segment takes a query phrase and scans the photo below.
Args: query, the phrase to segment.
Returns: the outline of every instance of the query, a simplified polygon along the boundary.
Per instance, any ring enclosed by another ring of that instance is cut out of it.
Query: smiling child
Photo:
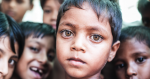
[[[24,46],[24,36],[20,29],[18,24],[8,16],[0,12],[0,79],[10,79],[13,73],[15,67],[18,60],[22,54]]]
[[[121,44],[119,49],[118,50],[115,59],[114,57],[114,62],[116,69],[116,74],[118,78],[119,79],[150,79],[150,28],[146,27],[139,26],[141,27],[128,27],[123,29],[121,33],[120,40]]]
[[[16,73],[18,75],[17,79],[44,79],[48,78],[49,74],[51,74],[52,66],[52,62],[55,56],[55,30],[50,26],[46,24],[40,23],[26,22],[24,22],[20,24],[21,30],[22,28],[24,35],[25,33],[25,45],[23,53],[19,61],[18,61]]]
[[[107,61],[111,61],[114,57],[119,47],[120,43],[118,40],[119,38],[122,25],[122,18],[120,10],[117,4],[112,2],[108,0],[65,0],[61,7],[60,8],[57,20],[57,27],[56,31],[57,33],[56,38],[57,36],[56,43],[56,50],[58,59],[60,63],[65,70],[66,74],[66,79],[92,79],[92,78],[96,79],[100,79],[100,74]]]

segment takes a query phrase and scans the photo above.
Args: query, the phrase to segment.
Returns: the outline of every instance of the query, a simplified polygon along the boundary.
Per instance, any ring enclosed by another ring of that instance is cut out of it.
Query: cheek
[[[6,79],[10,79],[13,73],[14,69],[15,68],[9,68],[8,73],[5,78]]]
[[[28,66],[31,60],[32,61],[34,58],[34,56],[31,51],[30,52],[28,48],[25,48],[25,49],[17,65],[18,71],[22,71],[20,72],[25,71],[26,71]]]
[[[144,65],[139,67],[138,70],[139,77],[142,79],[150,79],[150,58]],[[146,72],[148,73],[145,73]]]
[[[50,24],[51,20],[51,16],[48,14],[43,14],[43,23]]]

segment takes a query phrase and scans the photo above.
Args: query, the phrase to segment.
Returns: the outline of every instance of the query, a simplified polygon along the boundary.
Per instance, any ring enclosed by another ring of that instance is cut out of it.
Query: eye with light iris
[[[97,34],[91,36],[91,40],[95,42],[101,42],[103,38],[102,37],[101,35],[95,35]]]
[[[62,37],[69,37],[73,36],[73,33],[69,30],[63,30],[62,32],[61,30]]]

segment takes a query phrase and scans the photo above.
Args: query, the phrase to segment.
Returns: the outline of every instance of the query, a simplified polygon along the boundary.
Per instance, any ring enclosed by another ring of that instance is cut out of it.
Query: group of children
[[[134,27],[126,27],[121,30],[122,26],[122,15],[118,3],[108,0],[45,0],[41,0],[41,6],[44,12],[43,17],[43,23],[25,22],[21,22],[24,14],[28,10],[32,9],[33,5],[33,0],[2,0],[1,6],[0,19],[0,79],[104,79],[150,79],[150,41],[150,28],[142,26]],[[107,68],[108,65],[111,68]],[[110,76],[110,78],[107,77]]]

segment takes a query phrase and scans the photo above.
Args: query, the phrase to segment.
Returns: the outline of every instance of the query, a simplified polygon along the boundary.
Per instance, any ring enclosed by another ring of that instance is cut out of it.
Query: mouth
[[[83,65],[87,63],[82,60],[78,58],[70,58],[68,59],[67,59],[72,65],[77,66]]]
[[[12,17],[15,16],[15,12],[13,11],[7,11],[6,14]]]
[[[30,67],[30,71],[32,72],[34,77],[40,79],[38,78],[42,78],[44,75],[44,69],[43,69],[36,67]]]

